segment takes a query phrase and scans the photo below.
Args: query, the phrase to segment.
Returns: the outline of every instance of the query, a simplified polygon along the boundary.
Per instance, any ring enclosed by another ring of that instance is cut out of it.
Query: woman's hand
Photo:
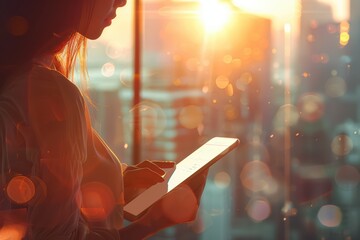
[[[119,233],[121,237],[137,240],[141,239],[145,239],[153,235],[163,229],[177,224],[189,222],[195,220],[198,210],[201,198],[206,182],[208,170],[205,171],[197,175],[187,182],[182,184],[166,195],[152,206],[143,216],[126,227],[121,229]],[[151,181],[156,181],[154,176]],[[145,172],[149,170],[141,170]],[[160,174],[163,172],[159,172],[156,174]],[[145,181],[139,181],[143,183]]]
[[[164,196],[161,200],[154,204],[147,212],[147,213],[138,220],[138,224],[143,226],[150,234],[150,235],[163,229],[174,225],[183,223],[190,222],[196,219],[197,214],[201,198],[206,182],[208,170],[204,170],[202,173],[198,174],[193,178],[177,187],[172,191]]]
[[[169,161],[144,161],[136,165],[128,166],[124,172],[124,182],[125,202],[127,203],[143,191],[153,185],[160,182],[164,181],[163,177],[165,173],[164,168],[172,168],[175,166],[175,162]]]

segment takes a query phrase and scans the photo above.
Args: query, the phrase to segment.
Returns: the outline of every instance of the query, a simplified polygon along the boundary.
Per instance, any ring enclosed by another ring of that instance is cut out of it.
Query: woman
[[[156,163],[148,161],[125,169],[96,132],[92,128],[84,97],[71,80],[76,58],[78,57],[84,73],[85,63],[86,39],[97,39],[116,16],[116,9],[125,5],[127,0],[0,0],[0,93],[1,185],[4,191],[0,193],[0,236],[31,239],[143,239],[168,226],[194,219],[205,181],[205,175],[193,181],[190,188],[186,185],[166,197],[149,210],[143,217],[124,227],[122,209],[125,203],[141,190],[163,180],[162,176],[164,172],[158,165],[165,167],[173,164],[165,162]],[[173,207],[180,212],[165,212]],[[187,201],[178,201],[179,197],[185,197]],[[184,215],[189,208],[194,210]]]

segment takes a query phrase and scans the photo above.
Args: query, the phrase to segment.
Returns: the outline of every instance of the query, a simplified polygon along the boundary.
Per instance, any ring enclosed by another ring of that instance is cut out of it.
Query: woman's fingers
[[[148,187],[154,184],[164,181],[163,176],[155,172],[148,168],[139,168],[131,170],[127,170],[125,175],[124,176],[125,187],[137,187],[141,188]]]
[[[141,168],[148,168],[162,176],[166,173],[165,172],[163,169],[164,168],[171,168],[175,166],[175,162],[169,161],[152,161],[146,160],[136,165],[136,167]]]
[[[133,168],[133,170],[130,166],[130,170],[128,167],[127,169],[125,175],[124,173],[125,201],[128,202],[131,200],[143,191],[148,188],[157,183],[164,181],[163,177],[162,176],[148,168]]]
[[[154,172],[161,176],[165,174],[165,171],[160,168],[160,167],[153,163],[149,161],[144,161],[140,163],[135,166],[139,168],[149,169]]]
[[[171,168],[175,167],[176,163],[173,161],[165,161],[155,160],[150,162],[156,165],[161,168]]]

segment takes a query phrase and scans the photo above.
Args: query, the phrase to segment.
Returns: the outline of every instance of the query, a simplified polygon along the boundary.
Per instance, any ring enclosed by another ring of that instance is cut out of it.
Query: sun
[[[221,2],[217,0],[201,0],[200,3],[200,13],[199,13],[202,20],[205,28],[207,32],[211,33],[215,33],[223,29],[230,20],[231,19],[232,11],[229,5],[225,3]]]

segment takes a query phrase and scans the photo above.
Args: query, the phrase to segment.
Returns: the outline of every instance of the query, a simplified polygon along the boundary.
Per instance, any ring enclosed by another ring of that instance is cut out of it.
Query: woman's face
[[[116,9],[125,5],[127,0],[84,0],[84,4],[81,17],[79,26],[77,30],[78,32],[87,38],[92,39],[96,39],[100,37],[105,27],[109,26],[114,18],[116,17]]]

